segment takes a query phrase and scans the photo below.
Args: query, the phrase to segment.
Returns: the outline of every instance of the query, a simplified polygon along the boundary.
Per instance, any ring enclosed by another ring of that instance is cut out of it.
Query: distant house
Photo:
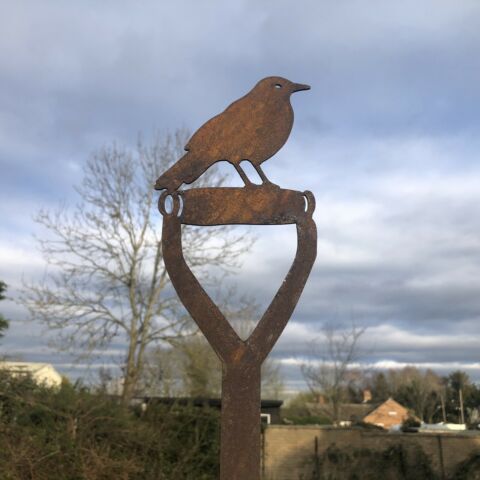
[[[62,377],[51,364],[44,363],[24,362],[12,362],[2,361],[0,364],[0,369],[8,372],[13,376],[25,376],[30,375],[37,384],[42,384],[48,387],[57,387],[61,385],[62,381]]]
[[[388,429],[401,424],[410,416],[409,411],[400,404],[391,398],[380,404],[365,403],[348,403],[339,405],[339,415],[338,426],[349,426],[360,422],[369,424]],[[327,403],[313,404],[309,403],[308,407],[311,415],[321,415],[331,419],[333,424],[334,415],[332,407]]]
[[[408,410],[392,398],[388,398],[386,401],[379,405],[363,418],[363,422],[375,425],[387,429],[389,429],[404,422],[410,415]]]

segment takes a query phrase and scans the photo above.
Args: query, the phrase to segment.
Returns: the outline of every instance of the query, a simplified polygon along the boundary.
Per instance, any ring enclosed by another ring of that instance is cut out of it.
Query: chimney
[[[368,389],[364,389],[363,392],[363,399],[362,403],[367,403],[371,401],[372,399],[372,395],[370,390]]]

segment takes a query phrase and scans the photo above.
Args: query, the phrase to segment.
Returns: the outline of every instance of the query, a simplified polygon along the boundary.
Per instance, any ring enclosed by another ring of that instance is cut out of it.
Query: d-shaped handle
[[[222,215],[217,215],[215,222],[223,224],[225,216],[235,219],[245,215],[260,224],[275,224],[296,223],[298,240],[296,254],[292,265],[285,279],[265,313],[248,339],[244,341],[236,333],[227,320],[200,284],[188,266],[183,255],[181,235],[181,225],[187,215],[188,223],[198,224],[193,212],[198,212],[199,221],[205,220],[207,216],[202,200],[216,198],[215,205],[222,199],[227,203],[229,198],[224,195],[234,189],[198,189],[204,191],[196,194],[194,189],[186,192],[182,212],[179,216],[177,208],[170,214],[164,211],[162,242],[165,265],[173,285],[180,299],[223,363],[246,361],[262,362],[272,349],[286,325],[299,299],[316,258],[316,227],[312,217],[314,205],[314,196],[309,192],[302,193],[275,188],[269,203],[269,215],[259,211],[258,217],[254,217],[252,208],[243,214],[237,203],[243,198],[235,192],[231,199],[235,207],[231,209],[224,205]],[[283,199],[296,198],[298,202],[291,208]],[[197,201],[192,208],[188,204],[194,195]],[[308,200],[309,208],[305,211],[304,195]],[[233,210],[240,213],[236,217],[229,212]],[[288,216],[280,214],[288,211]],[[214,190],[221,191],[217,195]]]

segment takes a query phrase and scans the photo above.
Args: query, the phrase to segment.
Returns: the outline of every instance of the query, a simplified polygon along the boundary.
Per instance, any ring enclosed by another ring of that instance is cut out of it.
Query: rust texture
[[[259,165],[279,150],[287,139],[293,124],[293,112],[289,100],[291,93],[310,88],[305,85],[293,83],[279,77],[268,77],[258,83],[250,93],[233,104],[198,130],[187,145],[187,153],[157,180],[156,188],[164,190],[159,199],[159,208],[163,216],[162,242],[165,265],[178,296],[222,362],[223,373],[222,390],[220,480],[260,480],[260,373],[262,364],[280,336],[292,314],[302,292],[316,257],[316,227],[312,217],[315,206],[313,193],[283,189],[271,183],[264,175]],[[242,340],[200,284],[186,263],[182,249],[181,224],[202,226],[247,224],[256,225],[276,225],[295,224],[297,232],[297,250],[292,266],[269,306],[248,339]],[[191,183],[211,165],[219,160],[227,160],[236,167],[245,184],[243,188],[200,188],[181,191],[177,190],[182,183]],[[254,185],[248,180],[239,163],[246,158],[254,165],[263,181],[263,185]],[[168,196],[172,199],[171,209],[166,207]]]
[[[269,183],[260,166],[260,165],[274,155],[286,142],[292,129],[294,116],[290,100],[291,93],[310,89],[308,85],[294,83],[281,77],[267,77],[259,82],[248,94],[233,103],[222,113],[214,117],[197,130],[184,148],[188,152],[166,172],[158,178],[155,187],[159,190],[166,189],[169,193],[177,190],[182,183],[191,184],[213,164],[223,160],[230,162],[237,170],[246,185],[251,183],[239,164],[244,160],[250,161],[257,171],[264,183]]]

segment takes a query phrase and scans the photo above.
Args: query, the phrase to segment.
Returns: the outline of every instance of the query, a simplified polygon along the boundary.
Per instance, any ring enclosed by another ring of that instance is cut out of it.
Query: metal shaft
[[[260,472],[261,441],[260,408],[260,389],[261,381],[260,366],[242,363],[238,365],[223,365],[222,393],[221,429],[220,480],[260,480]]]

